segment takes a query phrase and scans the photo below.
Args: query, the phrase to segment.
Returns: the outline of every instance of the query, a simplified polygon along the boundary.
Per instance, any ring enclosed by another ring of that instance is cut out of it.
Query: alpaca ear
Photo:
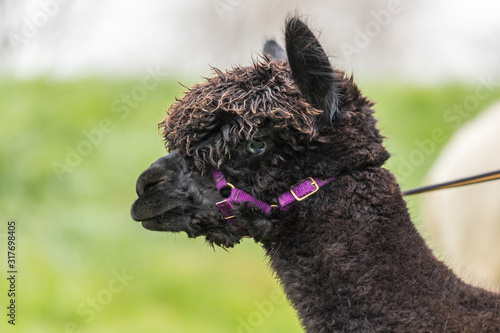
[[[316,108],[323,110],[323,116],[331,122],[338,112],[338,93],[339,79],[335,73],[329,61],[328,57],[313,33],[306,24],[296,17],[293,17],[287,20],[285,32],[286,48],[286,52],[294,81],[309,103]]]
[[[271,60],[276,61],[286,61],[286,55],[285,51],[281,48],[275,40],[268,40],[265,44],[263,50],[264,55],[268,56]]]

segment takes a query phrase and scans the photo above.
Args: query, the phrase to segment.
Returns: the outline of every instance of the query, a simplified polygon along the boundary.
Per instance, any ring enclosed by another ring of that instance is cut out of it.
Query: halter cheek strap
[[[260,210],[264,215],[269,216],[273,210],[277,209],[281,211],[285,211],[289,209],[291,204],[296,201],[301,201],[315,193],[323,186],[335,179],[335,177],[331,177],[324,180],[317,178],[308,177],[290,188],[290,190],[277,197],[278,205],[271,205],[264,202],[239,189],[235,188],[232,184],[228,183],[223,174],[220,170],[213,168],[212,173],[216,186],[219,191],[227,187],[231,189],[229,197],[221,201],[216,203],[216,205],[228,221],[231,224],[235,225],[235,217],[231,212],[235,205],[239,203],[246,202],[251,203],[256,208]]]

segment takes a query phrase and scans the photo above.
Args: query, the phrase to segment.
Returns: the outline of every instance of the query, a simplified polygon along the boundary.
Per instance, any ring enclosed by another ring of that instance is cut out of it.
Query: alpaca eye
[[[265,151],[266,151],[268,146],[267,143],[258,139],[255,140],[251,141],[250,141],[247,146],[247,150],[252,154],[261,154]]]

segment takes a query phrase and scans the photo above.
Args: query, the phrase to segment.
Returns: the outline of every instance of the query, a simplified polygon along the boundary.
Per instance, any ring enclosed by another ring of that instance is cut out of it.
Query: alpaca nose
[[[148,190],[157,186],[162,183],[166,181],[167,179],[166,175],[157,168],[149,168],[141,174],[137,181],[136,186],[136,191],[138,196],[140,197]]]
[[[166,157],[162,157],[154,163],[140,175],[136,183],[136,191],[138,196],[141,197],[145,192],[162,184],[168,179],[167,174],[167,169],[164,162],[165,158]]]
[[[154,189],[161,185],[163,185],[167,182],[171,182],[175,180],[176,176],[185,166],[185,160],[174,151],[162,157],[157,160],[147,169],[140,175],[136,183],[136,192],[139,197],[143,196],[146,192]]]

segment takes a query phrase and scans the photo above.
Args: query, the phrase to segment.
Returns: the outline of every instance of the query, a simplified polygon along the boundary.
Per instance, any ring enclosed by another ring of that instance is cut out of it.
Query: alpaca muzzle
[[[138,197],[132,206],[131,211],[132,218],[136,221],[143,221],[148,220],[162,216],[167,216],[168,213],[172,213],[185,205],[183,198],[179,196],[180,190],[179,182],[185,166],[184,160],[175,152],[174,152],[158,159],[138,177],[136,184],[136,190]],[[161,196],[166,200],[156,200],[157,196]]]

